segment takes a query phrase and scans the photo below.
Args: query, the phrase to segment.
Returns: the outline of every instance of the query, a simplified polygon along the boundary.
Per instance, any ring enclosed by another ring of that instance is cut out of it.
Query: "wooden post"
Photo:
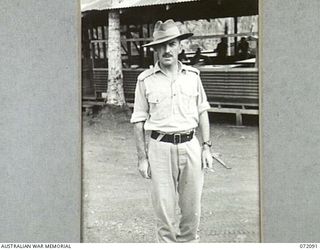
[[[155,50],[153,50],[154,62],[154,66],[158,60],[158,56]]]
[[[256,56],[255,67],[258,68],[259,68],[259,38],[257,38],[256,43]]]
[[[127,43],[127,47],[128,61],[128,65],[130,68],[131,64],[131,60],[132,62],[131,57],[132,57],[131,42],[129,41]],[[131,38],[130,27],[129,25],[126,25],[126,36],[127,38]]]
[[[90,20],[88,32],[89,38],[90,53],[92,68],[94,68],[95,50],[95,47],[93,43],[91,42],[94,38],[93,37],[93,30],[92,23]]]
[[[227,18],[225,21],[225,32],[223,33],[227,34],[231,34],[231,25],[230,18]],[[227,52],[227,56],[230,56],[231,54],[231,49],[230,42],[231,38],[229,37],[227,37],[227,41],[228,47]]]
[[[97,57],[96,51],[97,47],[97,44],[96,43],[92,43],[93,51],[93,59],[96,59]],[[96,33],[97,35],[95,27],[92,27],[92,38],[93,40],[97,39]]]
[[[258,68],[259,68],[259,36],[258,34],[256,41],[256,56],[255,67]],[[259,20],[257,20],[257,21],[259,24]],[[259,25],[258,25],[258,29],[259,29]],[[258,31],[257,29],[258,33],[259,33],[259,30]],[[259,19],[259,17],[257,18]]]
[[[141,40],[139,43],[139,63],[140,67],[143,67],[144,65],[144,51],[143,46],[142,48],[143,43]],[[143,38],[143,25],[139,25],[139,38]]]
[[[151,36],[151,28],[149,22],[147,25],[147,38],[150,38]],[[150,49],[151,48],[147,47],[147,52],[146,52],[149,59],[149,55],[151,57]]]
[[[106,43],[104,42],[102,43],[103,47],[103,58],[106,59],[107,58]],[[102,26],[102,38],[103,40],[107,40],[107,39],[104,28],[106,26]]]
[[[238,31],[238,18],[236,17],[232,18],[234,19],[234,31],[235,35],[237,35]],[[235,36],[234,39],[234,55],[237,56],[238,41],[236,40],[238,39],[237,36]]]
[[[238,126],[242,126],[242,115],[238,110],[236,113],[236,125]]]

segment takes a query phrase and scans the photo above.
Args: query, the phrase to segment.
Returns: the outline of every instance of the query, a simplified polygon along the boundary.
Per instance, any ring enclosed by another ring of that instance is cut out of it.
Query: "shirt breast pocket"
[[[183,112],[183,113],[191,115],[197,114],[197,100],[199,93],[191,88],[185,88],[181,87],[180,90],[181,102],[182,106],[181,108]]]
[[[171,112],[170,97],[164,93],[154,93],[150,92],[152,93],[147,94],[148,104],[149,102],[149,107],[150,119],[153,120],[159,120],[167,118]]]

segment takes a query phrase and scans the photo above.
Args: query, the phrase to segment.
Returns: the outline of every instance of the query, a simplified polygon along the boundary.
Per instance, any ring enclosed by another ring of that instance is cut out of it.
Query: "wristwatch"
[[[206,145],[209,147],[212,147],[212,143],[211,140],[209,140],[202,143],[203,146]]]

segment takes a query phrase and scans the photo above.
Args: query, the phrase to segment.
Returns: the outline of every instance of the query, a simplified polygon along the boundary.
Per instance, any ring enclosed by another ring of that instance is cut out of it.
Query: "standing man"
[[[180,41],[193,35],[192,33],[182,34],[172,19],[164,22],[158,21],[155,25],[152,42],[143,46],[152,46],[157,53],[158,61],[153,68],[142,72],[138,77],[135,95],[134,111],[131,120],[134,125],[138,156],[138,168],[141,175],[152,182],[152,201],[157,218],[157,242],[199,242],[199,237],[197,233],[200,221],[201,201],[204,168],[212,168],[211,146],[208,115],[207,111],[210,107],[205,94],[199,75],[199,71],[192,67],[184,65],[177,58],[181,50]],[[201,146],[194,134],[199,125],[203,142]],[[151,131],[151,137],[147,148],[145,141],[145,130]],[[176,216],[176,207],[177,203],[180,210],[181,216]]]
[[[227,38],[225,37],[221,38],[221,40],[219,44],[218,42],[217,48],[213,51],[216,52],[217,52],[217,58],[222,62],[226,60],[227,56],[228,46],[227,42]]]
[[[245,37],[242,37],[238,46],[237,53],[240,60],[244,60],[248,58],[249,43],[247,41]]]

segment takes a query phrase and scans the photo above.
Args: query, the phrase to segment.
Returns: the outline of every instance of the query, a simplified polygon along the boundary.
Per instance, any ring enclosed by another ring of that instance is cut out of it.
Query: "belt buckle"
[[[182,143],[181,142],[181,134],[174,134],[173,137],[173,143],[176,144]]]

